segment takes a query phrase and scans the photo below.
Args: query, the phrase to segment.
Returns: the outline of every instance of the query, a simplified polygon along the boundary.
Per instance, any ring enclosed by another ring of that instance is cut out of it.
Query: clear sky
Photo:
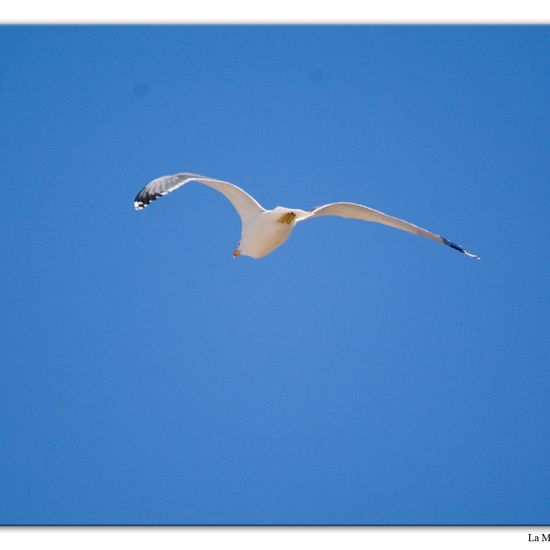
[[[0,364],[0,523],[113,524],[528,524],[550,522],[549,222],[550,184],[550,28],[546,27],[0,27],[0,150],[3,175]],[[183,170],[236,182],[269,208],[280,205],[307,209],[330,201],[360,202],[435,231],[481,255],[480,263],[434,242],[375,224],[323,217],[300,225],[285,245],[260,261],[230,256],[240,236],[240,219],[223,195],[194,183],[136,213],[132,206],[135,193],[152,178]]]

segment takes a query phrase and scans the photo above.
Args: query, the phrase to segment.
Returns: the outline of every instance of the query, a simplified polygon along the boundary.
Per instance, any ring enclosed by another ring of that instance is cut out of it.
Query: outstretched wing
[[[462,247],[432,232],[408,222],[362,205],[352,203],[340,202],[324,205],[316,208],[312,211],[299,217],[298,221],[304,221],[311,218],[321,216],[335,216],[379,223],[386,225],[417,235],[428,238],[446,245],[472,258],[480,259],[478,256],[466,250]]]
[[[190,181],[195,181],[212,188],[224,194],[233,205],[239,214],[243,223],[249,219],[254,215],[264,210],[260,204],[252,197],[239,187],[233,184],[219,180],[191,173],[177,173],[179,174],[164,176],[156,179],[147,184],[137,195],[134,200],[134,206],[136,210],[141,210],[160,197],[165,195],[177,189]]]

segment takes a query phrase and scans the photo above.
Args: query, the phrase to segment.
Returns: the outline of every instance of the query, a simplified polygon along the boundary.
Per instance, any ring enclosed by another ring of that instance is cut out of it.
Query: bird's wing
[[[260,204],[252,197],[239,187],[233,184],[219,180],[191,173],[177,173],[179,174],[164,176],[156,179],[147,184],[137,195],[134,200],[134,206],[136,210],[141,210],[160,197],[165,195],[177,189],[190,181],[195,181],[212,188],[224,194],[233,205],[239,214],[243,223],[249,219],[254,215],[264,210]]]
[[[338,202],[317,207],[304,215],[299,216],[298,221],[304,221],[311,218],[321,216],[335,216],[355,219],[379,223],[386,225],[417,235],[428,238],[446,245],[472,258],[480,259],[478,256],[466,250],[462,247],[432,232],[408,222],[362,205],[352,203]]]

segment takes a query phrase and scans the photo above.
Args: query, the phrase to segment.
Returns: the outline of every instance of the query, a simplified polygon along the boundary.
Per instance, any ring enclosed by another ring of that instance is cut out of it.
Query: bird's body
[[[256,259],[262,258],[270,253],[283,244],[290,236],[297,222],[297,213],[303,211],[279,206],[272,210],[266,210],[257,214],[247,222],[243,224],[241,239],[238,250],[240,255],[246,255]]]
[[[134,205],[137,210],[141,210],[153,201],[191,181],[199,182],[220,192],[228,198],[240,215],[242,223],[241,239],[233,255],[238,256],[243,255],[258,259],[267,255],[283,244],[288,238],[297,224],[310,218],[328,215],[380,223],[437,241],[473,258],[480,259],[476,255],[432,232],[400,219],[388,215],[360,204],[341,202],[324,205],[309,211],[279,206],[272,210],[266,210],[257,201],[236,185],[204,176],[188,173],[180,173],[170,176],[163,176],[152,181],[143,188],[135,198]]]

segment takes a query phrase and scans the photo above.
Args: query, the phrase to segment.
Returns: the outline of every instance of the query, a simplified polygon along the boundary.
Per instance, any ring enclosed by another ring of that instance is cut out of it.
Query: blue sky
[[[533,524],[550,522],[549,305],[550,31],[548,27],[227,27],[5,27],[0,27],[0,128],[4,197],[0,226],[3,237],[0,415],[0,522],[6,524]],[[240,236],[240,219],[222,195],[193,183],[139,213],[131,205],[136,192],[152,178],[181,171],[197,172],[239,184],[267,207],[282,205],[304,209],[339,200],[359,202],[433,230],[481,255],[480,263],[432,242],[382,226],[332,217],[301,224],[284,246],[260,261],[230,256]]]

